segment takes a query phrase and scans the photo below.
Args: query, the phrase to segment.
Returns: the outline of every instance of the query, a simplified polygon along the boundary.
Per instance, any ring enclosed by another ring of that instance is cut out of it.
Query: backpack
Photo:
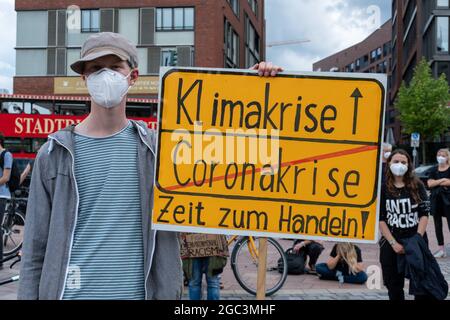
[[[7,184],[10,192],[12,193],[19,189],[20,183],[20,174],[19,169],[15,160],[13,158],[13,163],[12,165],[10,178]],[[0,166],[3,171],[4,167],[4,160],[7,150],[5,150],[1,153],[0,158]]]
[[[305,272],[306,258],[304,254],[300,253],[301,254],[294,253],[292,247],[285,252],[285,253],[288,269],[288,274],[293,275],[297,275],[304,274]],[[278,270],[281,274],[283,271],[283,261],[281,257],[278,261]]]

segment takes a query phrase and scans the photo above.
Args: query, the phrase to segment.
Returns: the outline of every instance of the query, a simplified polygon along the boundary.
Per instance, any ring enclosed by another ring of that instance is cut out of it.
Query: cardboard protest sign
[[[216,256],[225,257],[229,257],[228,245],[226,240],[224,236],[212,234],[200,234],[182,233],[180,236],[180,254],[182,259],[189,258],[196,258]]]
[[[384,117],[386,76],[367,74],[319,73],[284,74],[272,78],[260,77],[253,72],[210,69],[167,69],[161,76],[158,144],[154,201],[153,227],[160,230],[208,233],[363,242],[375,242],[377,237],[378,204],[377,197],[380,187],[381,151]]]

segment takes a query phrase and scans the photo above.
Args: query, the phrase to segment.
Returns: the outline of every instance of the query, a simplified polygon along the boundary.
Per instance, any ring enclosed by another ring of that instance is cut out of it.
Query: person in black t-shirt
[[[427,182],[429,187],[431,190],[431,213],[433,217],[439,249],[434,255],[437,258],[442,258],[446,257],[446,253],[444,239],[443,230],[442,217],[446,218],[449,229],[450,231],[450,151],[447,149],[440,149],[437,154],[437,160],[438,164],[431,174],[430,178]]]
[[[360,248],[352,243],[341,243],[335,245],[330,253],[330,257],[326,263],[316,264],[316,271],[320,279],[325,280],[333,280],[347,283],[362,284],[366,282],[368,277],[364,271],[364,267]]]
[[[418,233],[426,239],[426,230],[428,221],[429,209],[429,203],[427,194],[423,183],[414,175],[412,162],[410,157],[406,151],[399,149],[393,152],[388,160],[389,169],[386,173],[386,182],[382,186],[380,202],[380,230],[383,236],[380,241],[380,261],[383,275],[384,283],[388,290],[390,300],[404,300],[404,287],[405,271],[398,269],[398,256],[406,254],[402,245],[402,239],[413,237]],[[422,296],[416,296],[416,299],[423,299],[428,297]]]

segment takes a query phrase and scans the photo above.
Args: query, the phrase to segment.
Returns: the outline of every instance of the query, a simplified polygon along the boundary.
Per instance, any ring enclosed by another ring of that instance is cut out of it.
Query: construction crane
[[[304,43],[311,42],[311,40],[291,40],[289,41],[284,41],[268,43],[267,46],[269,48],[280,46],[288,45],[292,45]]]

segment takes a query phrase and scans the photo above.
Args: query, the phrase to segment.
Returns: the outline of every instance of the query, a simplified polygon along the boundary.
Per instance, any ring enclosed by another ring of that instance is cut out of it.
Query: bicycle
[[[237,281],[242,288],[249,293],[256,296],[257,292],[257,274],[259,257],[258,246],[258,238],[250,237],[246,237],[232,236],[228,241],[229,246],[234,242],[236,242],[232,250],[231,257],[231,267],[234,275]],[[275,239],[267,238],[267,251],[266,296],[271,296],[281,289],[285,282],[288,274],[288,269],[286,257],[282,247]]]
[[[3,254],[6,258],[14,255],[21,250],[23,241],[23,234],[25,222],[25,216],[22,211],[24,206],[26,209],[27,198],[22,198],[16,197],[21,195],[22,191],[18,190],[13,194],[11,198],[7,203],[3,220],[1,226],[3,233]]]
[[[15,265],[21,261],[21,253],[22,252],[18,251],[13,255],[10,255],[10,256],[2,260],[2,263],[4,263],[10,260],[16,259],[15,261],[11,263],[10,268],[11,269],[13,269],[14,265]],[[0,286],[8,284],[19,280],[19,275],[14,275],[16,276],[11,276],[10,278],[3,280],[0,281]]]

